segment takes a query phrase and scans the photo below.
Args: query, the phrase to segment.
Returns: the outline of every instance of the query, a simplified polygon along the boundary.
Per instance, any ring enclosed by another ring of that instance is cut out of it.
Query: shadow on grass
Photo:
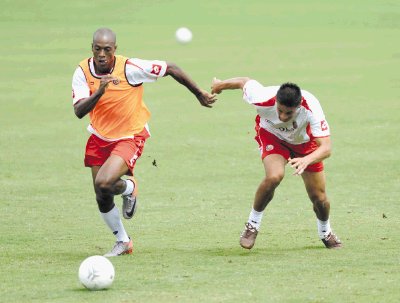
[[[197,253],[210,256],[227,256],[250,257],[264,255],[275,255],[280,254],[284,255],[290,252],[300,252],[322,250],[326,249],[325,247],[317,245],[313,246],[309,245],[308,246],[294,247],[289,248],[285,247],[255,247],[250,250],[244,249],[240,247],[222,247],[210,249],[211,248],[197,250]]]
[[[69,289],[68,290],[68,291],[80,293],[97,293],[112,292],[112,288],[99,290],[91,290],[87,289],[83,286],[81,287],[77,287]]]

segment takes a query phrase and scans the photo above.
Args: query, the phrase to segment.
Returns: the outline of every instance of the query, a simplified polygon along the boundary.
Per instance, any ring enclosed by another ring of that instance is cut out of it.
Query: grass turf
[[[1,301],[10,302],[305,302],[396,302],[400,301],[399,282],[399,205],[400,183],[397,150],[399,146],[399,62],[400,5],[394,1],[281,2],[263,1],[204,1],[195,4],[187,1],[133,1],[125,4],[102,1],[11,1],[5,0],[0,13],[2,56],[0,119],[0,190],[1,224],[0,241]],[[140,208],[134,220],[125,223],[135,242],[135,255],[112,260],[117,274],[111,290],[90,293],[81,287],[77,278],[79,263],[89,255],[102,254],[111,247],[114,240],[97,213],[89,171],[82,166],[87,119],[77,120],[73,114],[70,95],[72,73],[79,61],[90,54],[91,34],[99,26],[108,26],[116,30],[120,54],[147,59],[159,59],[176,62],[204,88],[208,88],[213,77],[250,76],[269,86],[292,80],[319,97],[332,130],[334,153],[326,162],[328,193],[332,201],[332,225],[346,246],[337,252],[324,249],[316,234],[315,218],[301,181],[288,172],[266,212],[256,246],[252,251],[243,251],[238,244],[238,238],[250,210],[254,192],[263,174],[253,133],[254,109],[242,102],[240,91],[224,92],[213,109],[201,108],[191,94],[170,78],[160,79],[157,83],[145,85],[145,100],[153,114],[150,124],[152,135],[135,170],[140,184]],[[191,28],[194,34],[193,43],[183,46],[174,42],[174,30],[181,25]]]

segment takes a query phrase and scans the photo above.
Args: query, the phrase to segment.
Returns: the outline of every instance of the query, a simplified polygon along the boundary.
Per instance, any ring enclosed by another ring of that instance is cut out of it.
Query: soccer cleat
[[[137,184],[136,180],[132,177],[127,177],[133,182],[134,186],[134,189],[131,195],[122,195],[123,202],[122,209],[122,213],[124,218],[127,219],[131,219],[135,213],[137,208]]]
[[[327,236],[323,239],[321,239],[324,244],[325,244],[326,248],[333,249],[337,249],[342,247],[342,244],[339,238],[332,232],[330,232],[328,236]]]
[[[122,255],[131,254],[133,253],[133,242],[131,238],[129,242],[127,242],[117,241],[111,251],[110,251],[103,256],[105,257],[113,257]]]
[[[240,246],[246,249],[250,249],[254,246],[255,242],[258,232],[256,228],[249,223],[245,223],[245,228],[242,233],[240,237]]]

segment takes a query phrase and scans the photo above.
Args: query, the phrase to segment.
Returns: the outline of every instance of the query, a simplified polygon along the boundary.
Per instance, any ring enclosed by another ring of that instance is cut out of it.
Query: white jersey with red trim
[[[164,76],[167,68],[167,64],[165,61],[155,60],[146,60],[135,58],[130,58],[126,63],[125,70],[125,74],[127,79],[130,84],[136,86],[141,84],[145,82],[154,82],[160,77]],[[73,100],[73,104],[82,99],[90,96],[90,90],[88,85],[84,74],[81,68],[78,66],[74,73],[72,81]],[[93,58],[89,58],[89,66],[92,74],[98,77],[101,77],[101,75],[96,75],[93,63]]]
[[[279,118],[276,101],[276,96],[279,86],[273,86],[265,87],[255,80],[250,80],[243,86],[243,99],[249,103],[255,106],[259,117],[259,126],[263,128],[285,142],[296,145],[308,142],[317,137],[325,137],[330,136],[330,129],[318,99],[313,95],[307,91],[301,89],[302,99],[301,105],[297,109],[292,119],[287,122],[282,122]]]

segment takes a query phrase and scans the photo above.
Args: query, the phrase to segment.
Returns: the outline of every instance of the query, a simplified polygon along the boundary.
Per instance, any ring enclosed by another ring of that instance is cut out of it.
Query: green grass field
[[[46,1],[2,0],[0,15],[1,60],[0,143],[0,302],[7,302],[383,302],[400,302],[400,180],[398,152],[400,145],[400,2],[392,0],[311,1],[78,1]],[[190,93],[170,77],[145,86],[145,100],[153,115],[150,124],[152,135],[136,168],[136,176],[140,183],[140,207],[134,220],[124,222],[135,243],[135,254],[112,259],[117,274],[114,283],[108,291],[90,292],[81,286],[77,277],[79,264],[87,256],[105,253],[115,242],[97,211],[89,169],[82,167],[88,119],[79,120],[74,116],[71,98],[71,79],[78,62],[89,55],[92,33],[101,26],[111,27],[117,34],[119,54],[146,59],[157,59],[175,62],[190,74],[200,86],[209,89],[212,77],[249,76],[268,86],[287,81],[295,82],[319,98],[331,127],[334,149],[332,157],[326,161],[328,192],[332,203],[331,220],[333,227],[344,243],[345,249],[334,251],[326,250],[317,236],[315,217],[301,180],[288,172],[266,212],[256,245],[252,251],[242,250],[237,242],[252,205],[254,193],[263,174],[256,143],[253,139],[254,109],[242,101],[240,91],[225,91],[213,109],[202,108]],[[182,25],[191,28],[195,38],[190,45],[179,45],[174,39],[174,30]]]

